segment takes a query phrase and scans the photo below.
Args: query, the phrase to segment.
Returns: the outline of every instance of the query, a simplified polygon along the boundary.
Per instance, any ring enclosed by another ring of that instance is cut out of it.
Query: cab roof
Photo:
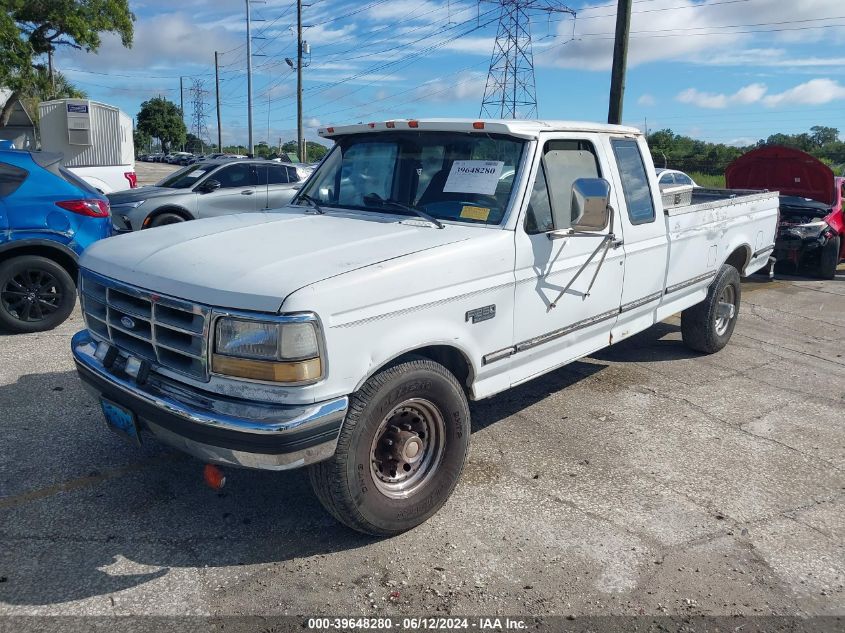
[[[333,138],[342,135],[414,129],[429,131],[487,132],[503,134],[530,139],[537,138],[541,132],[563,131],[568,132],[593,132],[632,135],[643,135],[639,129],[626,126],[577,121],[536,120],[433,118],[431,119],[402,119],[320,128],[317,133],[324,138]]]

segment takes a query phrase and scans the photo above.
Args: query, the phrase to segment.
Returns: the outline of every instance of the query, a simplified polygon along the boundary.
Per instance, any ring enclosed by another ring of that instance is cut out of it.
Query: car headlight
[[[798,225],[791,227],[792,232],[802,239],[818,237],[827,229],[828,225],[825,221],[818,219],[814,219],[812,222]]]
[[[212,370],[219,374],[256,380],[284,383],[300,383],[316,382],[322,375],[323,367],[317,330],[313,322],[272,322],[231,317],[220,317],[216,324]]]
[[[144,204],[145,200],[136,201],[132,202],[117,204],[119,205],[113,205],[111,209],[124,210],[129,210],[134,209]]]

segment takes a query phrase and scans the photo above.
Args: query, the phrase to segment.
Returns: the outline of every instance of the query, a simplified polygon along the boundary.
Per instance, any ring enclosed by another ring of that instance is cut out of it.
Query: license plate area
[[[132,411],[105,398],[101,398],[100,401],[102,410],[108,427],[122,437],[131,443],[138,445],[142,444],[138,428],[136,416]]]

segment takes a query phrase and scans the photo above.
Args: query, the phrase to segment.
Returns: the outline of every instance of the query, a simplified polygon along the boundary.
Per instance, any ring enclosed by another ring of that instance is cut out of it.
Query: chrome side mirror
[[[604,228],[608,225],[610,211],[609,210],[610,183],[602,178],[581,178],[574,181],[572,188],[571,211],[571,227],[586,230],[599,230]]]

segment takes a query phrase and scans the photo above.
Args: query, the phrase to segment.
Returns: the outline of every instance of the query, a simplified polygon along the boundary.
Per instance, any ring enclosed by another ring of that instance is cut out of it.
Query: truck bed
[[[779,200],[778,192],[749,190],[697,189],[693,191],[692,204],[664,210],[669,242],[669,255],[666,276],[667,299],[664,304],[676,307],[685,305],[690,294],[703,294],[721,264],[733,256],[742,275],[749,275],[765,265],[773,247],[777,221]]]

